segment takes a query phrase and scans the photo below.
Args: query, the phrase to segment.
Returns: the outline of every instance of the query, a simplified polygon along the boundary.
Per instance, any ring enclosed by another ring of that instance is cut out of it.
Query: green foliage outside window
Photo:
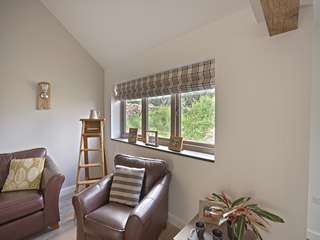
[[[181,123],[182,131],[182,136],[186,139],[194,141],[211,143],[214,142],[215,114],[214,107],[215,109],[215,99],[213,94],[209,94],[211,95],[207,95],[199,96],[195,101],[189,101],[190,103],[182,108],[182,125]],[[184,102],[188,102],[189,99],[183,99]]]
[[[170,106],[161,105],[149,112],[149,129],[151,130],[158,131],[158,135],[161,137],[168,138],[170,137],[170,124],[171,126],[170,117]]]
[[[142,106],[141,99],[136,99],[138,100],[128,100],[126,103],[126,132],[129,132],[129,128],[137,128],[139,129],[139,133],[141,133],[142,125]]]
[[[153,97],[148,99],[148,124],[149,130],[158,131],[158,135],[159,137],[168,138],[170,137],[171,121],[171,96],[162,96],[158,97]]]
[[[210,143],[214,143],[215,115],[215,95],[214,90],[206,90],[208,91],[203,91],[181,94],[181,134],[184,139],[199,142]],[[170,138],[171,120],[171,109],[170,96],[164,96],[162,97],[150,98],[148,102],[148,126],[149,130],[157,130],[160,137]],[[127,132],[129,128],[137,128],[141,131],[142,114],[141,107],[141,100],[132,100],[127,102],[126,106],[127,124]]]

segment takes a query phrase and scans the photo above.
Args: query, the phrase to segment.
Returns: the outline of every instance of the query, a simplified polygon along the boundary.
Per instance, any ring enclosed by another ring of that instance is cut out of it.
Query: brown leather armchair
[[[13,159],[18,159],[36,157],[46,157],[46,160],[41,182],[41,190],[34,190],[11,192],[0,193],[0,239],[11,239],[9,240],[24,239],[30,235],[38,232],[48,227],[53,228],[58,228],[60,219],[59,210],[59,198],[60,190],[65,178],[62,174],[60,174],[51,158],[47,156],[47,152],[45,148],[39,148],[30,150],[5,154],[0,154],[0,188],[1,190],[9,173],[10,161]]]
[[[78,194],[73,197],[73,204],[75,209],[77,220],[77,240],[100,240],[104,239],[111,240],[157,240],[162,229],[166,227],[168,212],[168,195],[170,176],[166,163],[161,160],[156,160],[123,155],[116,156],[114,161],[115,165],[121,165],[138,168],[145,168],[145,175],[141,197],[140,204],[134,208],[115,203],[109,203],[109,196],[113,175],[108,175],[99,182]]]

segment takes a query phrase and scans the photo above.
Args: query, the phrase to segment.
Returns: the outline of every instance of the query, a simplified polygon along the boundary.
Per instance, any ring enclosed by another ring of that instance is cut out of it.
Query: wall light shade
[[[39,82],[40,90],[40,98],[44,99],[48,99],[49,97],[48,93],[49,87],[49,83],[47,82],[41,82],[40,84]]]
[[[49,82],[40,82],[39,84],[38,82],[37,100],[37,109],[40,110],[45,110],[50,109],[50,103],[51,87]]]

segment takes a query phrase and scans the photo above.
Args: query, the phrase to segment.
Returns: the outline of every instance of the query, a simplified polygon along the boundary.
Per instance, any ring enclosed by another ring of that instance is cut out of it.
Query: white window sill
[[[187,150],[183,150],[180,152],[173,151],[167,148],[169,147],[161,145],[160,145],[156,147],[147,145],[141,141],[136,141],[138,142],[134,144],[128,143],[128,139],[124,138],[114,138],[110,140],[117,141],[123,143],[137,146],[151,149],[155,150],[169,153],[182,156],[188,157],[204,161],[211,162],[213,163],[215,160],[215,156],[212,154],[202,153],[194,151]]]

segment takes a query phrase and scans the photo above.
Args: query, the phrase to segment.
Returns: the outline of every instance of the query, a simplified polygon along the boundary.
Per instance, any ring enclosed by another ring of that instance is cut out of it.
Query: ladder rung
[[[97,183],[97,182],[101,180],[99,179],[96,179],[92,180],[87,180],[79,181],[78,184],[81,185],[85,185]]]
[[[101,164],[99,163],[92,163],[88,164],[82,164],[78,167],[82,168],[95,167],[101,167]]]
[[[98,148],[94,149],[94,148],[91,149],[87,148],[83,148],[85,149],[81,149],[81,151],[86,151],[84,152],[91,151],[99,151],[102,149]]]
[[[83,133],[82,136],[87,137],[101,137],[101,133]]]

